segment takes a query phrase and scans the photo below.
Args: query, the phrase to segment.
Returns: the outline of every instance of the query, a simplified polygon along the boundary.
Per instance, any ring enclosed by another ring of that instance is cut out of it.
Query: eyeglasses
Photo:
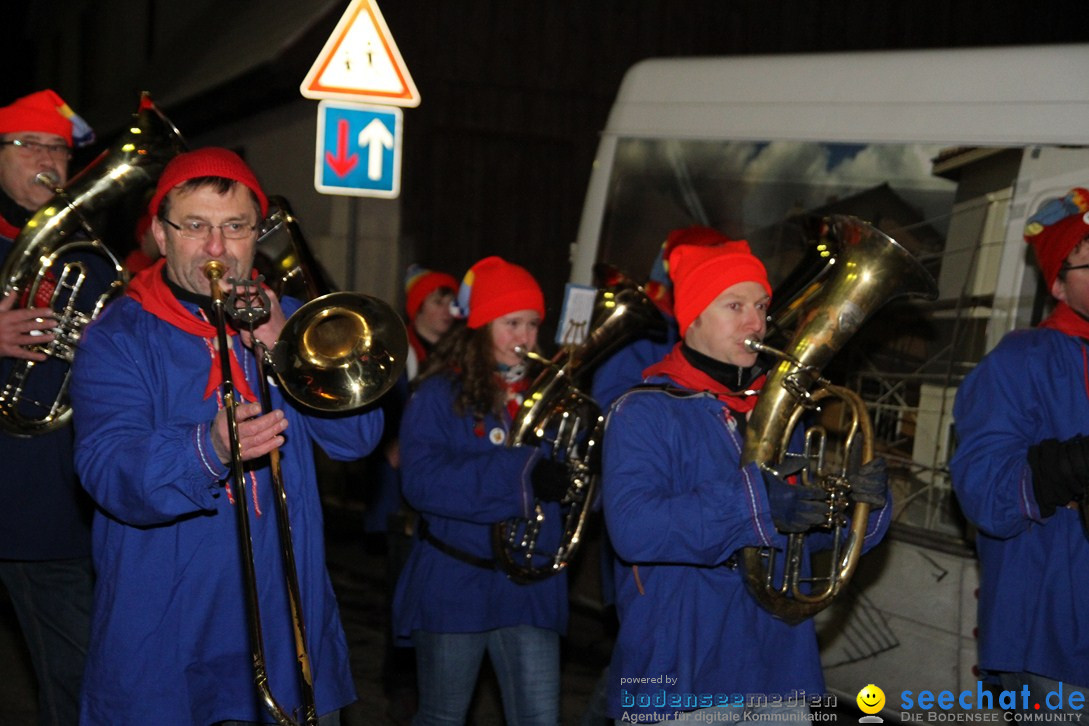
[[[9,145],[14,147],[22,154],[26,156],[32,156],[41,151],[45,152],[50,156],[56,159],[63,160],[70,159],[72,154],[71,148],[64,144],[47,144],[35,141],[15,139],[7,141],[0,141],[0,145]]]
[[[214,225],[203,221],[190,221],[179,225],[163,217],[159,217],[162,221],[177,231],[180,236],[187,239],[206,240],[210,238],[212,230],[218,228],[223,238],[233,240],[245,239],[252,235],[257,228],[257,224],[248,224],[241,222],[230,222],[218,225]]]

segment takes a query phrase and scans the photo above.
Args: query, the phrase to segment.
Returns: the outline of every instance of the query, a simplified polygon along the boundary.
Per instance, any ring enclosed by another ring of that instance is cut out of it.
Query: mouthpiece
[[[526,361],[534,361],[540,363],[549,364],[551,361],[536,353],[528,349],[524,346],[515,346],[514,351]]]
[[[752,338],[747,338],[744,342],[745,346],[754,352],[773,352],[773,349],[765,345],[760,341]]]
[[[39,184],[47,187],[53,190],[57,190],[60,181],[55,172],[49,171],[41,171],[35,177],[35,182]]]
[[[223,277],[226,272],[226,266],[224,263],[217,260],[211,260],[204,265],[202,269],[205,276],[211,281],[217,281]]]

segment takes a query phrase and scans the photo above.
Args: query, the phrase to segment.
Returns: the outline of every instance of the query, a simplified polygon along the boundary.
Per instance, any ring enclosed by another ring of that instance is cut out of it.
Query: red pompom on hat
[[[673,250],[668,259],[669,269],[674,287],[674,311],[682,338],[690,325],[716,297],[728,288],[738,283],[751,281],[759,283],[770,296],[773,292],[763,263],[751,253],[748,243],[741,239],[714,246],[680,245]]]
[[[466,301],[468,309],[467,326],[473,329],[479,328],[504,315],[523,310],[534,310],[543,318],[545,313],[543,292],[537,282],[525,268],[506,261],[497,256],[490,256],[479,261],[471,267],[464,277],[459,295],[459,303],[464,309]]]
[[[208,147],[194,151],[182,153],[172,159],[165,167],[160,177],[154,194],[149,202],[148,213],[153,217],[157,216],[161,202],[166,195],[175,187],[192,179],[204,177],[221,177],[241,183],[253,191],[259,201],[262,218],[268,214],[268,200],[251,168],[235,153],[225,148]]]
[[[70,117],[71,111],[61,97],[53,91],[48,89],[33,93],[18,99],[9,105],[0,108],[0,133],[32,132],[49,133],[63,137],[68,145],[73,145],[73,123]]]
[[[423,303],[432,292],[441,288],[449,288],[453,294],[458,290],[459,284],[455,278],[449,274],[426,269],[417,265],[411,265],[406,274],[405,292],[406,298],[406,313],[410,322],[414,322]]]
[[[1077,187],[1070,190],[1064,197],[1048,199],[1042,203],[1036,212],[1027,220],[1023,239],[1033,247],[1037,261],[1049,289],[1053,284],[1064,262],[1079,242],[1089,237],[1089,190]]]

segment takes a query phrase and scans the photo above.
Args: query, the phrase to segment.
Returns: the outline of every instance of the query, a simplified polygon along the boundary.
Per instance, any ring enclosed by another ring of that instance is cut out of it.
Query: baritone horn
[[[327,413],[349,413],[376,401],[398,380],[407,358],[407,332],[393,308],[374,297],[333,291],[309,301],[289,317],[271,350],[254,340],[259,394],[263,414],[272,408],[267,370],[271,368],[283,392],[301,406]],[[226,273],[226,265],[214,260],[204,266],[212,297],[231,458],[231,480],[236,496],[235,509],[247,602],[255,685],[265,708],[281,726],[316,726],[318,720],[313,679],[286,495],[283,483],[279,449],[269,453],[269,469],[286,587],[296,651],[296,674],[304,701],[293,715],[276,700],[268,679],[248,505],[250,499],[239,443],[236,409],[239,403],[231,374],[227,319],[232,318],[236,327],[252,331],[268,314],[269,298],[261,286],[263,275],[254,280],[230,280],[232,291],[225,294],[220,283]],[[263,253],[266,264],[284,273],[272,282],[276,292],[285,290],[288,280],[300,284],[304,290],[316,290],[320,273],[309,268],[313,260],[286,200],[270,197],[277,209],[263,227],[262,241],[284,231],[288,242]]]
[[[0,272],[4,293],[18,294],[22,307],[52,307],[56,321],[53,341],[31,346],[49,358],[42,362],[16,360],[0,384],[0,428],[13,435],[28,436],[46,433],[65,425],[71,417],[68,390],[72,360],[84,329],[127,283],[127,275],[119,259],[100,238],[109,213],[124,199],[138,200],[156,182],[167,162],[185,148],[184,138],[144,92],[127,131],[62,188],[51,174],[39,173],[37,181],[53,189],[54,197],[36,211],[18,234]],[[61,367],[65,368],[59,387],[53,388],[42,384],[34,368]],[[101,293],[91,289],[98,281],[106,285]]]
[[[529,516],[509,519],[493,525],[493,551],[499,567],[515,582],[526,583],[546,578],[564,571],[578,549],[589,513],[596,500],[601,467],[600,450],[604,421],[600,407],[588,393],[592,374],[598,365],[630,339],[665,331],[665,319],[641,287],[614,268],[600,265],[594,270],[601,283],[590,319],[589,332],[584,342],[561,350],[550,360],[526,351],[522,354],[545,364],[545,369],[533,380],[512,423],[508,446],[548,444],[554,457],[566,464],[569,486],[560,504],[562,513],[561,534],[557,546],[546,549],[540,539],[546,516],[541,502],[535,501]]]
[[[910,295],[935,300],[938,288],[932,276],[904,247],[866,222],[851,216],[834,215],[823,220],[820,231],[834,257],[824,274],[781,308],[780,315],[798,322],[791,340],[781,351],[754,340],[747,341],[751,349],[770,355],[774,363],[749,420],[741,465],[754,462],[773,471],[783,465],[791,435],[803,414],[839,398],[849,413],[841,452],[831,449],[825,429],[817,425],[807,431],[801,476],[805,484],[820,486],[828,492],[829,509],[824,526],[817,529],[831,532],[832,544],[828,574],[805,574],[803,568],[808,555],[804,545],[808,533],[790,534],[780,561],[775,549],[751,547],[742,549],[741,560],[748,589],[760,605],[787,623],[798,623],[828,606],[852,576],[860,557],[870,509],[868,504],[851,502],[848,475],[874,457],[873,427],[864,403],[855,392],[822,379],[820,372],[871,315],[890,300]]]

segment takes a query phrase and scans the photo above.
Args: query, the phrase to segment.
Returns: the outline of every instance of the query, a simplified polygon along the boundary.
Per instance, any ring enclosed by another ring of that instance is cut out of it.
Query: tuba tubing
[[[835,241],[828,247],[837,251],[830,269],[781,308],[781,314],[798,320],[791,342],[781,352],[751,340],[749,346],[778,358],[767,378],[758,402],[750,415],[741,464],[755,463],[773,470],[784,457],[790,437],[803,412],[815,408],[825,399],[840,398],[851,413],[838,473],[814,472],[814,479],[830,493],[830,509],[826,527],[833,533],[832,561],[828,575],[802,578],[805,533],[787,537],[783,577],[775,583],[775,551],[751,546],[742,550],[741,560],[749,590],[760,605],[788,623],[798,623],[827,607],[850,579],[859,560],[869,513],[869,505],[849,502],[848,470],[873,458],[873,428],[863,400],[854,392],[821,379],[821,371],[871,315],[890,300],[908,296],[936,299],[938,285],[914,256],[890,237],[858,218],[835,214],[825,219],[824,229]]]

